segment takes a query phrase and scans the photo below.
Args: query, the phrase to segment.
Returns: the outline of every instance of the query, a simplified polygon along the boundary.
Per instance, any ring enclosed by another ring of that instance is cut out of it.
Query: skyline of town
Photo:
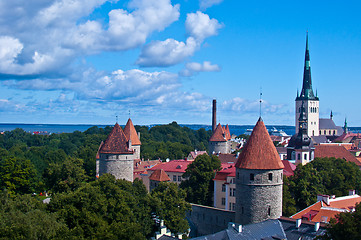
[[[262,90],[262,117],[267,125],[295,125],[294,113],[296,93],[302,86],[306,31],[309,30],[309,40],[313,87],[320,100],[320,117],[328,118],[332,109],[336,125],[342,126],[347,116],[348,126],[359,126],[361,116],[354,108],[353,102],[357,101],[360,71],[357,64],[361,59],[360,49],[361,43],[357,9],[360,3],[354,1],[341,5],[333,1],[327,3],[306,1],[301,3],[292,3],[285,1],[270,3],[266,1],[244,3],[218,0],[182,1],[157,0],[153,1],[134,0],[130,1],[54,1],[29,3],[24,0],[15,2],[1,2],[0,21],[4,27],[0,30],[0,87],[2,94],[0,101],[1,123],[113,124],[119,115],[119,122],[125,122],[130,116],[136,125],[164,124],[176,121],[181,124],[211,124],[212,99],[217,99],[217,121],[223,124],[242,125],[253,125],[259,116],[259,95]]]

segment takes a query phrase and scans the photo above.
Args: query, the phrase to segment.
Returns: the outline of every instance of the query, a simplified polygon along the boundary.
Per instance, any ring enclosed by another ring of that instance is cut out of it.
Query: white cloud
[[[194,75],[200,72],[212,72],[219,71],[222,69],[216,64],[212,64],[212,63],[208,61],[204,61],[203,63],[191,62],[186,64],[184,69],[181,70],[179,74],[182,76],[189,77]]]
[[[221,3],[224,0],[201,0],[199,1],[200,5],[200,7],[203,11],[204,10],[214,5]]]
[[[0,1],[0,39],[11,44],[0,46],[0,51],[5,52],[0,61],[0,73],[18,75],[42,75],[46,77],[60,75],[64,75],[64,72],[71,70],[69,66],[79,57],[104,51],[123,51],[138,47],[145,43],[150,34],[155,31],[161,31],[179,18],[179,4],[172,5],[170,0],[134,0],[129,2],[128,9],[114,9],[109,12],[109,22],[102,22],[102,20],[86,20],[94,10],[104,4],[107,0],[54,0],[50,1],[34,0],[31,4],[26,0],[17,1]],[[118,2],[114,0],[109,2]]]
[[[199,11],[195,12],[197,13],[191,13],[187,14],[186,24],[185,22],[187,33],[195,38],[201,43],[204,39],[218,34],[218,30],[224,26],[218,22],[219,21],[215,19],[211,19],[208,15],[203,13]]]
[[[259,100],[251,100],[245,99],[238,97],[236,97],[229,100],[224,101],[221,105],[222,110],[235,113],[259,113],[260,109],[260,104]],[[262,101],[262,112],[267,113],[273,113],[280,112],[278,111],[285,107],[284,106],[283,104],[272,104],[267,101],[263,100]]]
[[[136,63],[137,64],[143,67],[160,66],[169,66],[174,65],[183,61],[188,57],[192,56],[198,47],[197,43],[193,37],[189,37],[186,42],[187,43],[182,42],[172,39],[168,39],[164,41],[154,41],[147,45],[143,48],[141,54]]]
[[[140,55],[136,63],[142,67],[155,67],[153,66],[162,67],[169,66],[177,64],[183,61],[187,58],[193,55],[195,51],[199,48],[204,40],[209,37],[217,34],[222,25],[215,19],[210,19],[208,15],[198,11],[194,13],[187,14],[186,24],[186,29],[189,36],[185,42],[179,41],[172,39],[167,39],[164,41],[154,41],[144,46]]]

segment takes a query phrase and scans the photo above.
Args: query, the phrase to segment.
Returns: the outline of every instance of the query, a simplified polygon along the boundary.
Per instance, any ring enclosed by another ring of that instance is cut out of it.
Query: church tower
[[[246,145],[240,155],[235,166],[236,168],[236,208],[235,217],[236,223],[244,225],[248,224],[261,222],[268,219],[276,219],[282,216],[282,198],[283,176],[283,170],[284,166],[264,124],[260,117]]]
[[[295,117],[296,135],[298,132],[299,120],[301,109],[302,102],[304,102],[305,111],[307,122],[307,136],[319,136],[319,99],[316,93],[315,97],[312,87],[311,75],[310,58],[308,42],[308,34],[307,32],[306,41],[305,61],[304,65],[303,84],[301,93],[299,94],[297,93],[295,108],[295,113],[296,111]]]
[[[97,165],[98,174],[96,174],[100,176],[103,174],[108,173],[114,175],[116,179],[124,179],[129,181],[133,181],[134,161],[134,152],[131,148],[131,141],[128,140],[121,127],[116,123],[112,130],[105,141],[101,143],[100,147],[98,152],[99,158]]]

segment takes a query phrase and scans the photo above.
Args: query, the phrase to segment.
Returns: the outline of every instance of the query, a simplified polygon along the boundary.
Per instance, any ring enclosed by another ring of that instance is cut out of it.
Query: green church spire
[[[308,39],[308,33],[307,31],[306,40],[305,60],[304,65],[303,84],[301,92],[302,93],[298,96],[297,96],[296,100],[318,100],[318,97],[314,95],[312,87],[311,73],[310,60],[309,48]]]

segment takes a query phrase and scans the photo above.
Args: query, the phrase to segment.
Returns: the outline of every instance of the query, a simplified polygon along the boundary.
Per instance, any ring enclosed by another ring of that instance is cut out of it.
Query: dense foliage
[[[348,195],[348,190],[353,189],[360,191],[361,189],[361,172],[356,164],[342,159],[328,158],[316,158],[315,160],[303,166],[298,164],[293,176],[284,181],[284,191],[283,200],[284,204],[283,215],[288,216],[294,214],[296,210],[300,210],[316,202],[318,194],[336,195],[336,197]]]
[[[189,204],[185,202],[184,192],[172,184],[162,184],[154,190],[154,194],[149,194],[141,181],[136,180],[132,183],[124,180],[117,180],[111,175],[105,174],[96,181],[86,183],[75,190],[53,195],[49,204],[44,204],[35,197],[28,195],[18,195],[14,198],[5,191],[0,192],[0,239],[138,239],[145,239],[153,236],[155,231],[159,229],[153,216],[158,216],[165,220],[165,224],[174,232],[185,232],[189,227],[185,219],[185,211],[190,209]]]
[[[210,206],[212,206],[213,193],[214,187],[213,180],[215,176],[215,172],[221,170],[221,163],[217,156],[215,155],[210,156],[206,154],[196,156],[196,159],[190,164],[188,166],[185,173],[183,174],[183,178],[187,178],[187,180],[183,181],[180,186],[181,188],[186,190],[187,194],[187,201],[193,203]]]
[[[343,212],[337,215],[335,219],[331,219],[330,224],[327,229],[327,231],[325,235],[318,238],[321,239],[340,239],[357,240],[361,239],[361,206],[359,203],[356,207],[354,212]]]
[[[101,142],[105,140],[112,128],[111,127],[99,128],[94,126],[84,132],[76,131],[72,133],[68,133],[45,135],[35,135],[26,132],[21,129],[16,129],[12,131],[8,131],[0,135],[0,189],[7,188],[11,194],[16,193],[28,193],[49,190],[53,192],[62,192],[76,189],[84,182],[95,180],[95,156]],[[207,142],[212,132],[201,129],[196,131],[188,128],[179,126],[175,121],[167,125],[161,125],[150,128],[143,126],[135,126],[137,131],[140,132],[142,145],[141,150],[141,158],[148,159],[181,159],[186,157],[193,149],[206,150]]]

